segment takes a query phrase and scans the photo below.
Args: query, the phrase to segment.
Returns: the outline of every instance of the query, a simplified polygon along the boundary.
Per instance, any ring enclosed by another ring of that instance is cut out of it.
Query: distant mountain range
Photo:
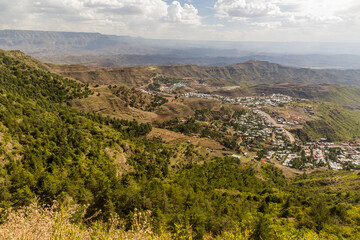
[[[268,87],[266,84],[276,84],[270,88],[276,92],[283,92],[284,86],[280,83],[306,84],[337,84],[345,86],[351,86],[360,87],[360,70],[352,69],[347,70],[329,69],[316,69],[291,67],[265,61],[250,60],[242,63],[225,66],[203,66],[187,64],[188,65],[165,65],[153,66],[94,68],[78,64],[68,65],[57,65],[49,63],[43,63],[19,51],[4,51],[0,50],[0,52],[25,62],[31,66],[85,82],[96,84],[124,84],[132,86],[141,86],[149,83],[150,79],[155,76],[162,76],[181,79],[186,78],[201,79],[206,81],[210,86],[237,86],[248,83],[251,85],[265,84],[263,87],[259,88],[261,92],[265,92]],[[295,91],[290,95],[299,96],[296,93],[298,86],[287,86],[288,90]],[[305,88],[301,87],[303,93],[312,92],[311,88]]]
[[[156,65],[183,64],[192,64],[208,66],[213,65],[224,66],[252,60],[268,61],[284,65],[300,67],[348,69],[360,69],[360,44],[354,43],[308,43],[244,42],[206,41],[192,41],[147,39],[125,36],[105,35],[98,33],[57,32],[45,31],[6,30],[0,30],[0,49],[11,50],[18,49],[43,61],[62,64],[83,64],[88,66],[101,67]]]

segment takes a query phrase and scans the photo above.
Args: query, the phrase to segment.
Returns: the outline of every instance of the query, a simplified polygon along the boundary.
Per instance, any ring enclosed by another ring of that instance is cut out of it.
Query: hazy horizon
[[[360,42],[360,34],[358,30],[360,26],[360,2],[353,0],[336,1],[332,0],[305,0],[301,1],[291,0],[212,0],[208,1],[184,0],[175,1],[163,0],[56,0],[38,0],[34,2],[23,0],[6,1],[0,0],[0,12],[2,16],[0,23],[0,29],[40,30],[45,31],[96,32],[114,35],[140,37],[151,39],[199,40],[261,42],[329,42],[356,43]]]
[[[317,44],[321,43],[340,44],[360,44],[360,40],[356,42],[356,41],[352,42],[330,41],[269,41],[263,40],[265,41],[256,40],[252,41],[234,40],[217,40],[211,39],[207,40],[189,39],[167,38],[150,38],[139,36],[128,35],[114,34],[109,34],[101,32],[82,31],[70,30],[66,31],[58,30],[49,30],[27,29],[15,29],[6,28],[8,29],[3,28],[5,29],[0,29],[0,31],[17,31],[40,32],[45,32],[68,33],[74,33],[95,34],[99,34],[109,36],[124,37],[137,38],[149,40],[179,41],[190,42],[213,42],[236,43],[304,43]]]

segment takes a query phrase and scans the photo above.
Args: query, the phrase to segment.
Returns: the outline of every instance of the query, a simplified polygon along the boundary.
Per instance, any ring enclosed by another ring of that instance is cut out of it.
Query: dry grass
[[[55,200],[52,206],[38,204],[38,200],[34,200],[29,206],[24,206],[17,210],[11,209],[0,209],[0,240],[57,240],[68,239],[85,240],[92,239],[113,240],[118,239],[125,240],[129,239],[138,240],[145,240],[149,239],[154,240],[177,239],[192,239],[192,230],[190,225],[184,226],[176,226],[176,233],[163,232],[159,235],[154,234],[151,229],[150,219],[151,211],[140,212],[135,209],[132,222],[132,228],[126,231],[122,224],[122,220],[116,215],[112,216],[107,223],[99,221],[91,221],[94,216],[84,220],[84,216],[86,212],[86,207],[78,205],[67,207],[61,206]],[[214,237],[210,234],[204,236],[204,239],[247,239],[251,236],[253,229],[241,223],[240,225],[235,225],[233,230],[224,232],[221,236]],[[75,224],[74,219],[83,219]]]
[[[135,211],[133,218],[132,226],[131,230],[126,231],[121,223],[121,221],[117,216],[113,216],[107,224],[99,221],[95,221],[90,224],[77,224],[72,221],[73,217],[79,213],[79,206],[65,207],[61,206],[56,202],[51,206],[45,206],[39,205],[38,201],[35,201],[28,206],[15,210],[11,209],[5,210],[1,209],[2,224],[0,224],[0,239],[5,240],[36,240],[40,239],[44,240],[57,239],[75,239],[79,240],[98,239],[170,239],[171,235],[163,233],[161,237],[154,234],[151,230],[149,218],[151,211],[143,212]],[[83,210],[80,217],[84,216],[86,210]],[[85,222],[88,222],[92,219],[86,219]]]

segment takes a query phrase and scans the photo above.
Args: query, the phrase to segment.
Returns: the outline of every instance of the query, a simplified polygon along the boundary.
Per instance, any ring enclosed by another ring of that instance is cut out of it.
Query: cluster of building
[[[253,96],[243,97],[233,98],[222,96],[215,94],[209,94],[193,92],[187,92],[189,93],[185,93],[181,96],[189,98],[191,97],[194,98],[199,98],[215,100],[219,100],[225,102],[234,103],[238,103],[243,106],[248,107],[254,107],[275,106],[279,106],[279,104],[285,104],[289,103],[293,101],[293,98],[289,96],[281,94],[274,94],[267,96]]]
[[[325,142],[315,142],[313,143],[309,143],[301,146],[301,150],[304,151],[305,161],[300,164],[301,168],[312,167],[327,166],[335,170],[339,170],[344,169],[345,166],[352,168],[360,165],[360,144],[350,145],[345,143],[341,145],[336,145],[333,143]],[[295,167],[292,160],[298,160],[302,156],[288,152],[288,154],[284,155],[278,154],[278,160],[283,160],[283,165],[291,167]],[[347,147],[342,146],[347,145]]]
[[[217,95],[190,92],[183,95],[185,97],[193,97],[218,100],[228,102],[236,102],[249,109],[250,111],[234,121],[233,120],[232,127],[241,136],[241,140],[248,147],[258,147],[259,145],[266,146],[265,154],[261,159],[262,161],[271,162],[276,159],[284,165],[289,167],[300,168],[313,168],[327,166],[333,169],[340,170],[347,166],[353,167],[357,165],[360,166],[360,142],[351,146],[345,143],[339,146],[327,141],[326,139],[322,139],[318,142],[301,145],[299,142],[292,141],[289,138],[290,133],[285,128],[289,126],[300,125],[297,121],[291,122],[287,122],[284,118],[278,117],[275,123],[271,122],[264,112],[256,110],[263,106],[279,106],[279,104],[286,104],[290,103],[294,100],[292,97],[281,94],[273,94],[269,96],[229,98]],[[313,110],[311,106],[306,106],[303,110],[310,115],[314,114]],[[334,156],[334,151],[332,151],[332,158],[329,158],[330,148],[337,148],[335,159]],[[257,145],[252,146],[255,142]],[[301,154],[303,151],[303,157]]]
[[[184,97],[189,98],[198,98],[214,100],[229,99],[230,101],[230,98],[225,97],[218,95],[210,94],[200,93],[192,92],[188,92],[181,95]]]
[[[248,142],[248,141],[256,139],[257,141],[264,142],[268,142],[271,138],[272,134],[272,130],[268,126],[263,123],[262,117],[248,113],[246,113],[232,122],[232,128],[237,131],[237,133],[241,135],[242,140]]]
[[[265,152],[260,160],[271,163],[272,161],[276,160],[286,166],[296,168],[314,168],[327,166],[332,169],[339,170],[343,169],[345,165],[350,167],[360,166],[360,141],[352,144],[344,143],[340,145],[336,145],[324,138],[317,142],[313,142],[302,145],[299,142],[291,143],[285,133],[286,130],[278,126],[274,126],[262,112],[257,110],[252,110],[234,121],[233,122],[233,129],[242,129],[237,131],[241,136],[243,142],[245,142],[247,147],[251,147],[255,140],[267,149],[262,149]]]
[[[293,98],[289,96],[281,94],[273,94],[268,96],[250,97],[240,97],[235,99],[235,101],[240,103],[242,105],[248,107],[254,107],[273,106],[279,106],[280,104],[284,104],[289,103],[293,101]]]
[[[241,137],[239,143],[244,143],[243,146],[251,147],[266,146],[266,149],[260,149],[265,151],[262,161],[270,162],[276,160],[289,167],[302,168],[315,168],[321,166],[327,166],[333,169],[339,170],[344,168],[344,166],[360,166],[360,142],[352,145],[345,143],[339,146],[322,139],[322,141],[302,145],[289,141],[289,136],[286,136],[284,127],[302,124],[295,121],[291,124],[279,116],[276,120],[276,127],[262,111],[254,110],[266,106],[277,106],[290,103],[294,100],[292,97],[281,94],[274,94],[267,96],[256,96],[232,98],[213,94],[200,93],[194,92],[186,92],[182,96],[188,98],[198,98],[214,100],[231,103],[237,103],[251,110],[239,118],[232,122],[232,127]],[[188,83],[180,82],[168,87],[161,87],[160,91],[171,93],[177,88],[187,86]],[[315,114],[311,106],[306,106],[303,110],[310,115]],[[331,149],[337,149],[335,159],[334,156],[334,151],[332,151],[332,158],[328,158]]]
[[[170,94],[175,92],[176,90],[176,89],[180,88],[185,87],[189,84],[185,82],[179,82],[177,83],[172,84],[174,85],[168,86],[161,86],[159,89],[161,92],[168,93]]]

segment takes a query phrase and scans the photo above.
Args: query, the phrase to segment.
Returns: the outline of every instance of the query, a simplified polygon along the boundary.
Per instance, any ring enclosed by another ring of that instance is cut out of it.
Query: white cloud
[[[354,0],[344,0],[342,1],[334,0],[254,0],[217,0],[214,6],[215,9],[219,18],[225,18],[233,21],[240,20],[246,22],[251,26],[260,26],[273,28],[274,26],[281,27],[281,26],[288,27],[293,25],[313,27],[316,26],[323,26],[340,23],[348,19],[345,11],[349,11],[353,6],[359,6],[358,2]]]
[[[5,8],[7,13],[2,14],[2,20],[0,20],[0,28],[52,30],[79,31],[96,31],[104,33],[127,35],[137,35],[151,37],[160,37],[166,34],[166,29],[172,28],[172,30],[182,29],[186,26],[201,26],[201,19],[196,8],[192,5],[188,3],[182,5],[177,1],[168,4],[165,0],[38,0],[34,1],[22,0],[16,0],[10,1],[0,0],[0,13],[4,13]]]
[[[225,17],[233,19],[239,19],[254,17],[261,17],[269,15],[277,15],[281,13],[280,8],[276,5],[266,0],[218,0],[215,4],[214,8],[217,10],[219,17]]]
[[[254,23],[250,23],[250,26],[254,27],[265,28],[274,29],[282,26],[282,23],[280,22],[252,22]]]
[[[315,40],[330,41],[360,41],[360,0],[354,0],[216,0],[212,1],[170,0],[33,0],[0,0],[0,28],[15,29],[70,31],[99,32],[107,34],[140,36],[150,38],[154,38],[232,40],[240,40],[299,41],[311,41]]]
[[[200,25],[200,18],[198,15],[198,11],[193,5],[189,4],[184,4],[183,8],[180,3],[177,1],[173,1],[169,6],[167,10],[167,15],[165,19],[172,22],[183,23],[187,24]]]
[[[68,15],[77,15],[94,16],[90,19],[105,19],[109,18],[113,19],[116,18],[120,20],[125,19],[129,16],[135,16],[139,19],[144,20],[150,20],[159,19],[162,15],[166,14],[167,4],[161,0],[38,0],[33,6],[33,10],[44,14],[56,11],[60,14],[64,14],[64,19]]]

